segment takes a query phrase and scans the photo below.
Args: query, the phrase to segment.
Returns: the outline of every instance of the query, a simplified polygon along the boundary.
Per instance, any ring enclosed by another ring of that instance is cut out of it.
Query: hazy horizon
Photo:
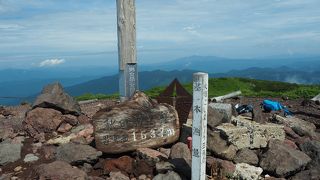
[[[140,64],[152,64],[194,55],[207,56],[214,56],[241,59],[271,57],[277,56],[282,57],[315,56],[320,55],[320,1],[314,0],[273,0],[269,1],[259,0],[251,0],[247,3],[234,0],[227,1],[213,0],[166,0],[162,1],[150,0],[136,0],[137,24],[137,36],[138,60]],[[118,62],[117,51],[116,8],[115,1],[95,0],[91,1],[79,0],[66,0],[62,1],[40,0],[20,1],[0,0],[0,68],[24,68],[58,66],[116,66]]]
[[[223,61],[227,60],[243,62],[244,61],[264,62],[267,60],[274,62],[274,61],[278,61],[285,60],[287,64],[289,60],[293,63],[298,62],[305,62],[305,60],[310,61],[310,57],[314,63],[314,57],[320,61],[320,55],[298,55],[294,56],[286,55],[288,56],[279,55],[262,57],[250,58],[232,58],[212,55],[212,56],[191,55],[189,56],[185,56],[179,57],[175,59],[167,59],[162,61],[150,62],[145,62],[147,61],[142,62],[138,60],[138,67],[154,67],[158,65],[164,66],[167,63],[177,63],[189,59],[194,62],[194,59],[204,59],[210,61],[220,60]],[[14,66],[8,67],[4,66],[0,66],[0,70],[37,70],[35,69],[44,70],[66,70],[70,68],[90,69],[96,70],[97,69],[108,68],[105,70],[109,71],[111,70],[117,73],[118,69],[118,59],[114,59],[115,63],[111,64],[92,64],[86,65],[74,63],[66,63],[65,59],[48,59],[43,61],[36,65],[34,64],[30,66]],[[249,64],[248,63],[247,68],[256,67]],[[266,65],[266,67],[277,67],[280,65],[271,66]],[[167,70],[159,68],[159,70]],[[1,59],[0,62],[1,64]],[[281,67],[281,62],[280,64]]]

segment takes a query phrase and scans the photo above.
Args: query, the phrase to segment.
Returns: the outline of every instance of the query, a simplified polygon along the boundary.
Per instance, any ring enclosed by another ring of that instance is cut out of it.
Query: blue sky
[[[209,55],[236,58],[251,58],[277,56],[320,55],[320,0],[314,0],[136,0],[138,62],[146,64],[171,60],[176,58],[193,55]],[[22,67],[26,68],[52,66],[78,66],[117,65],[117,42],[116,19],[116,7],[115,0],[0,0],[0,68],[15,67]]]

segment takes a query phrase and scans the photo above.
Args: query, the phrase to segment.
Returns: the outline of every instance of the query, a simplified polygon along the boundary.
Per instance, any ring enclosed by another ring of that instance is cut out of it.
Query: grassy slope
[[[210,78],[209,81],[209,97],[213,97],[223,95],[237,90],[241,90],[244,96],[255,97],[289,97],[290,99],[303,98],[311,98],[315,96],[320,93],[320,85],[302,85],[294,84],[279,82],[259,80],[240,78]],[[86,94],[81,96],[77,97],[77,100],[100,99],[113,98],[117,98],[118,96],[117,94],[111,95],[107,95],[99,94],[95,95],[91,94]],[[151,97],[155,97],[159,95],[159,93],[163,91],[165,87],[155,87],[145,92]],[[183,86],[191,93],[192,91],[192,83],[188,83]]]

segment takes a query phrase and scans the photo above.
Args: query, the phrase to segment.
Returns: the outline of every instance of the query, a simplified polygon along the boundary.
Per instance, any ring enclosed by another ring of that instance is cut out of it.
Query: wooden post
[[[207,118],[208,96],[208,73],[194,73],[193,76],[193,113],[192,136],[192,180],[206,180],[206,154],[207,132]]]
[[[315,101],[317,101],[318,100],[319,102],[320,98],[320,94],[319,94],[310,100]]]
[[[118,48],[119,70],[119,87],[120,101],[124,101],[131,97],[132,93],[131,92],[134,92],[138,89],[137,84],[133,87],[128,87],[130,83],[130,77],[135,77],[135,81],[138,82],[137,67],[135,67],[135,71],[136,75],[130,76],[128,70],[127,65],[129,64],[130,67],[137,66],[136,47],[136,23],[135,4],[135,0],[117,0],[117,13],[118,35]],[[130,90],[130,93],[126,91]]]
[[[236,91],[222,96],[214,97],[209,100],[212,102],[222,102],[223,100],[239,96],[239,94],[240,96],[242,92],[240,91]]]

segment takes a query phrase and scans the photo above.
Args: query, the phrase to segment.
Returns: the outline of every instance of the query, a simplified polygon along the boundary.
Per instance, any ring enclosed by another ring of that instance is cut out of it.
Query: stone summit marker
[[[96,148],[106,153],[116,154],[135,150],[143,147],[156,148],[168,144],[174,143],[179,137],[180,132],[178,115],[173,106],[166,104],[159,104],[154,102],[143,93],[141,92],[136,92],[132,98],[125,102],[111,108],[100,110],[93,118],[95,133]]]
[[[206,154],[207,132],[207,119],[208,97],[208,74],[204,73],[194,73],[193,76],[193,112],[192,135],[192,180],[206,180]]]

